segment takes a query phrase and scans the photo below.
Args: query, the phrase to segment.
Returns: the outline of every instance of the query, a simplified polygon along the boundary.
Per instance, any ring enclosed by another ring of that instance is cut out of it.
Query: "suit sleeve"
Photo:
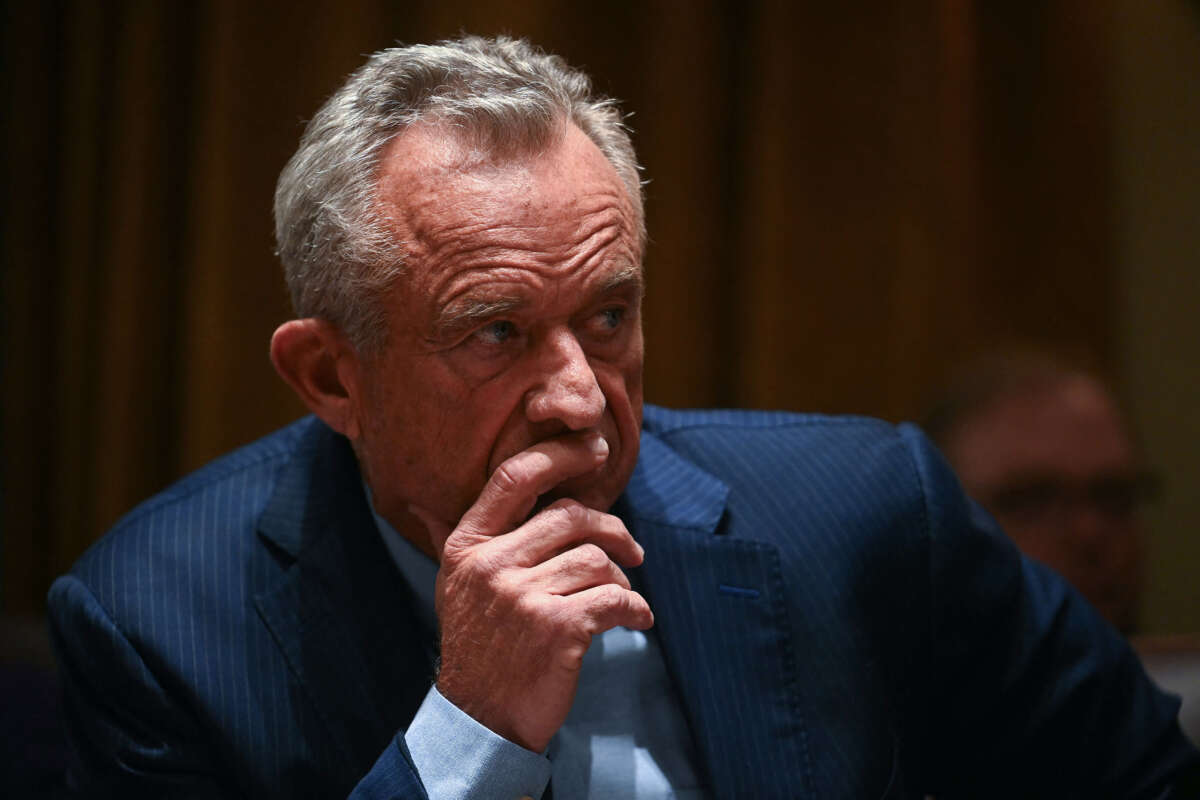
[[[922,698],[928,713],[928,790],[940,797],[1084,797],[1159,798],[1180,770],[1194,764],[1198,755],[1182,735],[1177,724],[1178,700],[1159,691],[1148,679],[1131,647],[1067,583],[1049,569],[1023,557],[990,516],[965,496],[947,465],[917,429],[901,428],[912,451],[925,498],[929,591],[929,621]]]
[[[76,577],[60,577],[52,586],[49,599],[50,625],[64,691],[64,707],[72,754],[66,782],[73,797],[157,796],[175,798],[221,797],[231,794],[212,771],[212,760],[194,723],[176,705],[89,590]]]
[[[64,691],[64,707],[72,754],[67,776],[68,792],[74,797],[234,798],[247,796],[221,766],[222,760],[211,748],[197,721],[159,680],[87,587],[74,576],[64,576],[52,586],[49,599],[49,621]],[[349,795],[357,800],[428,800],[399,733]]]

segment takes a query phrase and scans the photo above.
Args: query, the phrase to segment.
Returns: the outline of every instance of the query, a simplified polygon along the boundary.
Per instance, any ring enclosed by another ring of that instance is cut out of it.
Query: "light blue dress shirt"
[[[448,701],[432,686],[403,738],[431,800],[470,798],[477,800],[511,800],[523,796],[540,797],[552,776],[555,800],[630,798],[637,800],[700,800],[707,797],[696,773],[694,745],[655,637],[618,627],[595,637],[584,659],[577,694],[567,718],[544,754],[536,754],[495,734]],[[376,514],[376,522],[391,556],[417,598],[419,615],[433,630],[437,629],[434,595],[437,565]]]

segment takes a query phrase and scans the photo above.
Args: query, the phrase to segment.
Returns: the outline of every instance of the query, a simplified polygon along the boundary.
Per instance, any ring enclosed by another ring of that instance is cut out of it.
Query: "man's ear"
[[[310,410],[332,428],[353,441],[357,439],[360,433],[359,412],[361,405],[361,362],[356,351],[337,327],[326,321],[314,318],[291,320],[280,325],[272,336],[270,352],[275,370],[291,387]]]

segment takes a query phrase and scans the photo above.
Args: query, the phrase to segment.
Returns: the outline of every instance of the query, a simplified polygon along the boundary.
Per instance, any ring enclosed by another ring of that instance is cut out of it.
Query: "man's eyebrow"
[[[471,298],[470,296],[450,303],[440,312],[435,320],[434,329],[440,337],[471,328],[483,321],[521,309],[529,304],[528,298],[514,297]],[[635,292],[639,301],[644,290],[644,284],[641,267],[634,264],[626,264],[605,279],[593,296],[598,297],[623,292]]]
[[[453,302],[442,310],[435,321],[435,330],[441,332],[449,332],[466,329],[486,319],[514,311],[528,304],[525,299],[516,297],[480,299],[469,298],[459,301]]]
[[[644,281],[641,266],[634,264],[627,264],[606,278],[596,295],[603,295],[632,290],[638,294],[639,299],[644,290]]]

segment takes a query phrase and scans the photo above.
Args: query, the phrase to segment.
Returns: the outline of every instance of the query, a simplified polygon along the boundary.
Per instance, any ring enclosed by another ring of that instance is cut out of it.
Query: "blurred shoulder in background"
[[[979,357],[954,374],[934,399],[922,425],[954,467],[967,492],[991,512],[1022,551],[1056,570],[1081,592],[1113,626],[1128,636],[1138,633],[1144,591],[1147,538],[1140,511],[1161,492],[1161,479],[1146,467],[1140,445],[1113,384],[1088,362],[1039,351],[1008,350]],[[1132,642],[1155,681],[1184,697],[1180,723],[1195,742],[1200,739],[1200,635],[1135,637]]]

